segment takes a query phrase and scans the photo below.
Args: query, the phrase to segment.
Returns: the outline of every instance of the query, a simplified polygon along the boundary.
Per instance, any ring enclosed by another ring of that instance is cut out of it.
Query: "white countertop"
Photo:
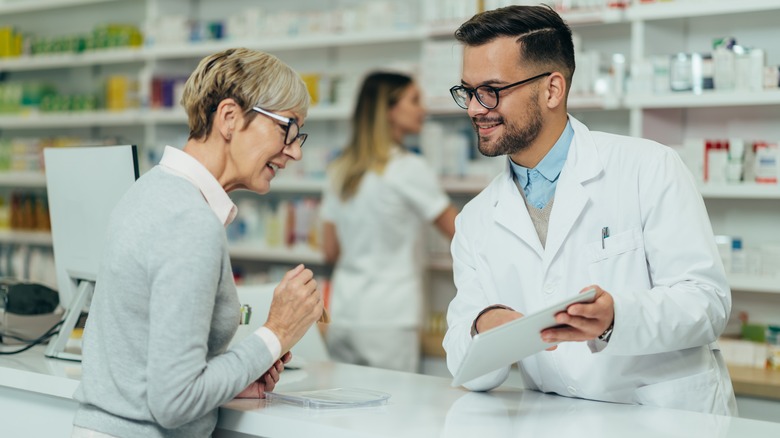
[[[336,388],[360,388],[380,391],[392,394],[386,406],[350,409],[309,409],[287,404],[272,404],[262,400],[235,400],[222,407],[216,437],[220,436],[220,430],[274,438],[308,436],[327,437],[443,437],[570,436],[609,438],[641,437],[780,437],[780,423],[775,423],[640,406],[622,405],[589,401],[544,394],[506,386],[489,393],[474,393],[450,386],[450,379],[334,363],[308,363],[303,369],[284,372],[276,391],[297,391]],[[40,350],[34,349],[17,356],[0,356],[0,397],[4,387],[31,392],[68,400],[78,384],[81,366],[77,363],[45,358]]]

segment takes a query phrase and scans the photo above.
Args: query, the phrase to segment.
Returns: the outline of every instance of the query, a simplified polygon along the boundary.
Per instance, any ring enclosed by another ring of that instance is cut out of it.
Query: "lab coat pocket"
[[[707,371],[684,377],[640,387],[636,391],[636,402],[641,405],[652,406],[702,412],[714,412],[714,408],[720,405],[718,394],[719,382],[716,370],[712,369]]]
[[[609,291],[627,288],[644,288],[649,286],[649,278],[648,274],[641,229],[637,227],[627,230],[587,244],[586,253],[589,262],[588,266],[591,282]]]
[[[598,262],[636,249],[642,247],[642,237],[640,228],[634,228],[625,231],[597,241],[588,243],[588,255],[591,263]]]

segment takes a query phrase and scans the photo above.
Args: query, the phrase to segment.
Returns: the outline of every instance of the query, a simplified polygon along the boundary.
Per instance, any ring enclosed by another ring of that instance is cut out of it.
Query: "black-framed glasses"
[[[265,110],[259,107],[253,107],[252,110],[287,124],[286,125],[284,144],[289,145],[293,144],[297,140],[299,140],[299,147],[302,147],[308,137],[308,134],[299,132],[299,127],[295,119],[282,116]]]
[[[472,97],[476,96],[478,102],[485,108],[489,110],[496,108],[499,103],[499,93],[504,90],[521,85],[552,74],[552,72],[547,72],[498,88],[487,85],[482,85],[475,88],[470,88],[460,85],[450,88],[450,92],[452,97],[460,108],[467,109]]]

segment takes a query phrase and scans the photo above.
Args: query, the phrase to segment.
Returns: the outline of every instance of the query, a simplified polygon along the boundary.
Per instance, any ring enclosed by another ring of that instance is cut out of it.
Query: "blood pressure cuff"
[[[33,283],[28,283],[5,280],[0,280],[0,308],[4,309],[6,313],[10,313],[20,315],[37,315],[53,313],[59,304],[59,294],[54,290],[44,285]]]

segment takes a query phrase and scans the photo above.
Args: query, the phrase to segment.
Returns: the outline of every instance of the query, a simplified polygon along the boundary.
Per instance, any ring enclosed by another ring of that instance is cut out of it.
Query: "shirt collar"
[[[570,121],[567,121],[566,127],[561,135],[551,149],[534,169],[540,173],[544,178],[551,182],[556,181],[561,172],[566,160],[568,153],[574,134]],[[531,169],[522,166],[515,163],[509,158],[510,165],[514,175],[521,187],[525,187],[528,182],[528,173]]]
[[[227,226],[235,219],[237,212],[237,207],[214,176],[196,159],[182,150],[167,145],[159,164],[161,168],[170,173],[186,179],[199,189],[209,206],[223,225]]]

